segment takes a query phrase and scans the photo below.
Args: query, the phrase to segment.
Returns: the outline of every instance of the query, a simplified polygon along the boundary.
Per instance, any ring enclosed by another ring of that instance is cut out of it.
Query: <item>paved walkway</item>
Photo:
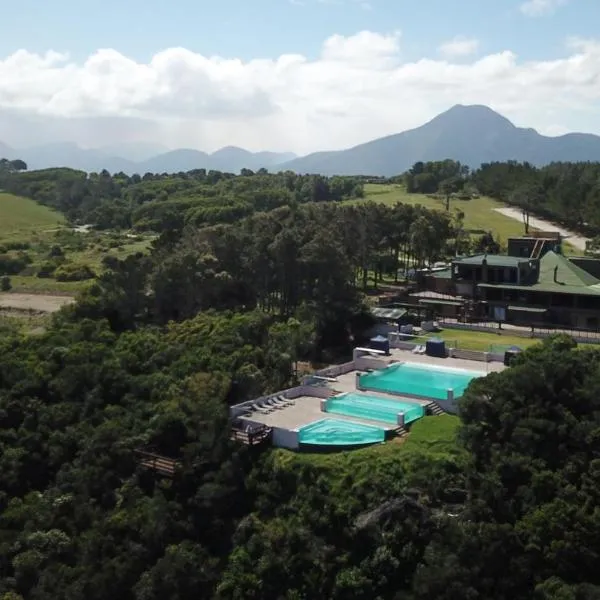
[[[529,219],[530,226],[537,229],[545,231],[558,231],[563,238],[567,239],[570,244],[579,250],[585,251],[586,247],[586,242],[590,240],[560,226],[558,226],[548,221],[532,216]],[[506,207],[493,209],[505,216],[522,222],[522,212],[520,209]]]

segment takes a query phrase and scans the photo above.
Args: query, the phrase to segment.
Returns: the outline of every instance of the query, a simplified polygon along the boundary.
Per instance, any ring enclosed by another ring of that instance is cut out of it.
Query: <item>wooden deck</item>
[[[137,449],[134,452],[140,466],[146,469],[151,470],[160,476],[172,478],[174,477],[180,464],[180,462],[172,458],[166,457],[144,449]]]
[[[272,428],[260,423],[254,423],[250,424],[243,421],[237,421],[232,424],[231,435],[231,439],[250,446],[258,446],[270,443],[272,432]]]

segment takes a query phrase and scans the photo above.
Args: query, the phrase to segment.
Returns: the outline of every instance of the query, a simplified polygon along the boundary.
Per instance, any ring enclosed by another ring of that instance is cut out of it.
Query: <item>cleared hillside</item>
[[[0,241],[16,238],[26,239],[27,234],[38,234],[43,231],[64,224],[65,220],[62,215],[32,200],[7,193],[0,192]]]

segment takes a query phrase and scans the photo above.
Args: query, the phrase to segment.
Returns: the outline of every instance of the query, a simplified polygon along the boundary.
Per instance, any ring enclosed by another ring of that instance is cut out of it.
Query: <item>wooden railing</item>
[[[134,452],[138,461],[138,464],[144,468],[151,470],[160,475],[166,477],[174,477],[180,464],[177,460],[142,449],[136,449]]]
[[[233,424],[231,431],[231,439],[250,446],[256,446],[270,442],[272,434],[272,428],[265,425],[258,425],[248,426],[243,424],[237,425]]]

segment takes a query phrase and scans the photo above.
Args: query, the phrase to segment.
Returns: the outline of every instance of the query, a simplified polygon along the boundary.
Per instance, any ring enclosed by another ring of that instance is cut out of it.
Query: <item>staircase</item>
[[[530,256],[530,259],[539,259],[544,245],[544,239],[537,239]]]
[[[400,438],[404,437],[408,435],[408,430],[403,426],[399,426],[393,430],[394,436]]]
[[[445,412],[437,402],[433,401],[431,402],[425,406],[425,414],[427,415],[431,415],[435,416],[443,414],[445,414]]]

